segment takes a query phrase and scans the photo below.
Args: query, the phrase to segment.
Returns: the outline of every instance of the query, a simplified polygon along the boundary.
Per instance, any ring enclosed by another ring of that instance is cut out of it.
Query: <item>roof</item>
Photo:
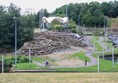
[[[59,21],[61,23],[67,23],[68,21],[68,17],[60,18],[62,17],[50,17],[46,18],[48,17],[43,17],[42,20],[45,24],[46,22],[50,23],[55,20]]]

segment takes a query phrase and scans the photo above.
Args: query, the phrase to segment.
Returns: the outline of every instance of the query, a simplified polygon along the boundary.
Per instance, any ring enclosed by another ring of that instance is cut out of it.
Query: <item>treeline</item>
[[[33,36],[33,24],[34,24],[32,20],[33,18],[34,20],[34,15],[32,15],[22,16],[20,12],[21,10],[20,8],[11,3],[9,7],[6,7],[1,5],[0,8],[0,52],[8,51],[12,51],[14,50],[15,36],[15,19],[12,18],[16,17],[17,25],[17,42],[18,48],[22,46],[24,43],[24,42],[32,40]]]
[[[74,3],[76,4],[70,3],[68,6],[68,17],[77,23],[75,24],[78,24],[78,18],[80,15],[80,22],[81,26],[93,27],[97,26],[95,27],[103,27],[104,25],[104,16],[106,16],[112,18],[116,18],[118,15],[118,1],[114,0],[116,1],[104,2],[100,3],[98,2],[82,3]],[[62,16],[67,16],[65,15],[66,13],[66,5],[65,5],[61,7],[56,9],[51,15]]]
[[[18,48],[19,48],[25,43],[23,42],[29,41],[33,39],[33,27],[40,27],[40,29],[43,25],[42,24],[42,17],[45,16],[47,17],[52,16],[59,16],[64,17],[66,13],[66,5],[62,6],[63,7],[58,8],[52,13],[48,13],[47,9],[41,10],[35,14],[21,15],[21,9],[15,5],[11,3],[9,7],[6,7],[2,5],[0,5],[0,52],[9,51],[14,50],[15,36],[15,22],[13,18],[14,17],[16,17],[17,23],[17,38]],[[76,24],[78,24],[78,23],[82,26],[93,27],[103,27],[104,25],[104,16],[110,17],[112,18],[116,18],[118,15],[118,1],[112,1],[110,2],[106,2],[100,3],[96,2],[86,3],[78,3],[72,4],[72,3],[68,5],[68,16],[70,20],[70,28],[72,32],[76,32]],[[55,29],[60,30],[60,26],[63,30],[63,28],[62,24],[57,23],[57,26],[55,22],[53,22],[51,27]],[[80,17],[80,21],[78,22],[78,17]]]

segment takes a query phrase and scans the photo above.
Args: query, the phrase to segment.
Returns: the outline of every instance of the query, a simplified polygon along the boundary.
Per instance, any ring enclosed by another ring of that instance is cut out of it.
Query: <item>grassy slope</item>
[[[77,53],[70,55],[75,58],[77,58],[77,57],[82,60],[85,61],[86,59],[89,63],[90,61],[90,57],[89,59],[86,55],[85,57],[85,52],[81,52]]]

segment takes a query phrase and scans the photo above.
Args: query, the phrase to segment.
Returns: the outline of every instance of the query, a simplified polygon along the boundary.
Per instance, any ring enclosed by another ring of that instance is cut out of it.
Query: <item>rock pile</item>
[[[19,49],[18,54],[23,54],[28,55],[29,51],[29,46],[31,49],[31,55],[42,55],[49,54],[57,50],[69,48],[70,45],[77,46],[83,46],[83,47],[87,45],[85,44],[84,43],[79,41],[76,39],[74,39],[73,35],[68,34],[70,33],[58,32],[51,32],[47,31],[45,32],[36,33],[35,32],[33,41],[24,43],[24,45]]]

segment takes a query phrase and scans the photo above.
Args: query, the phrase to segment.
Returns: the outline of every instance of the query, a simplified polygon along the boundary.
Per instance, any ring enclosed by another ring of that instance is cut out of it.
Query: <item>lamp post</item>
[[[79,33],[80,21],[80,15],[78,15],[78,24],[77,31],[77,35]]]
[[[103,53],[103,60],[104,58],[105,47],[105,43],[106,37],[105,39],[106,35],[106,15],[104,18],[104,40]]]
[[[68,0],[66,0],[66,17],[68,17]],[[68,30],[69,33],[69,20],[68,23],[67,22],[66,26]]]
[[[16,68],[17,60],[17,21],[16,17],[13,17],[15,24],[15,66]]]
[[[40,31],[40,27],[41,23],[40,22],[40,16],[41,18],[40,14],[40,10],[38,14],[39,16],[39,33]]]
[[[42,9],[42,17],[44,17],[44,9]],[[44,31],[45,25],[44,22],[42,21],[43,24],[43,31]],[[42,20],[42,19],[41,19]]]
[[[66,17],[68,17],[68,0],[66,0]]]

